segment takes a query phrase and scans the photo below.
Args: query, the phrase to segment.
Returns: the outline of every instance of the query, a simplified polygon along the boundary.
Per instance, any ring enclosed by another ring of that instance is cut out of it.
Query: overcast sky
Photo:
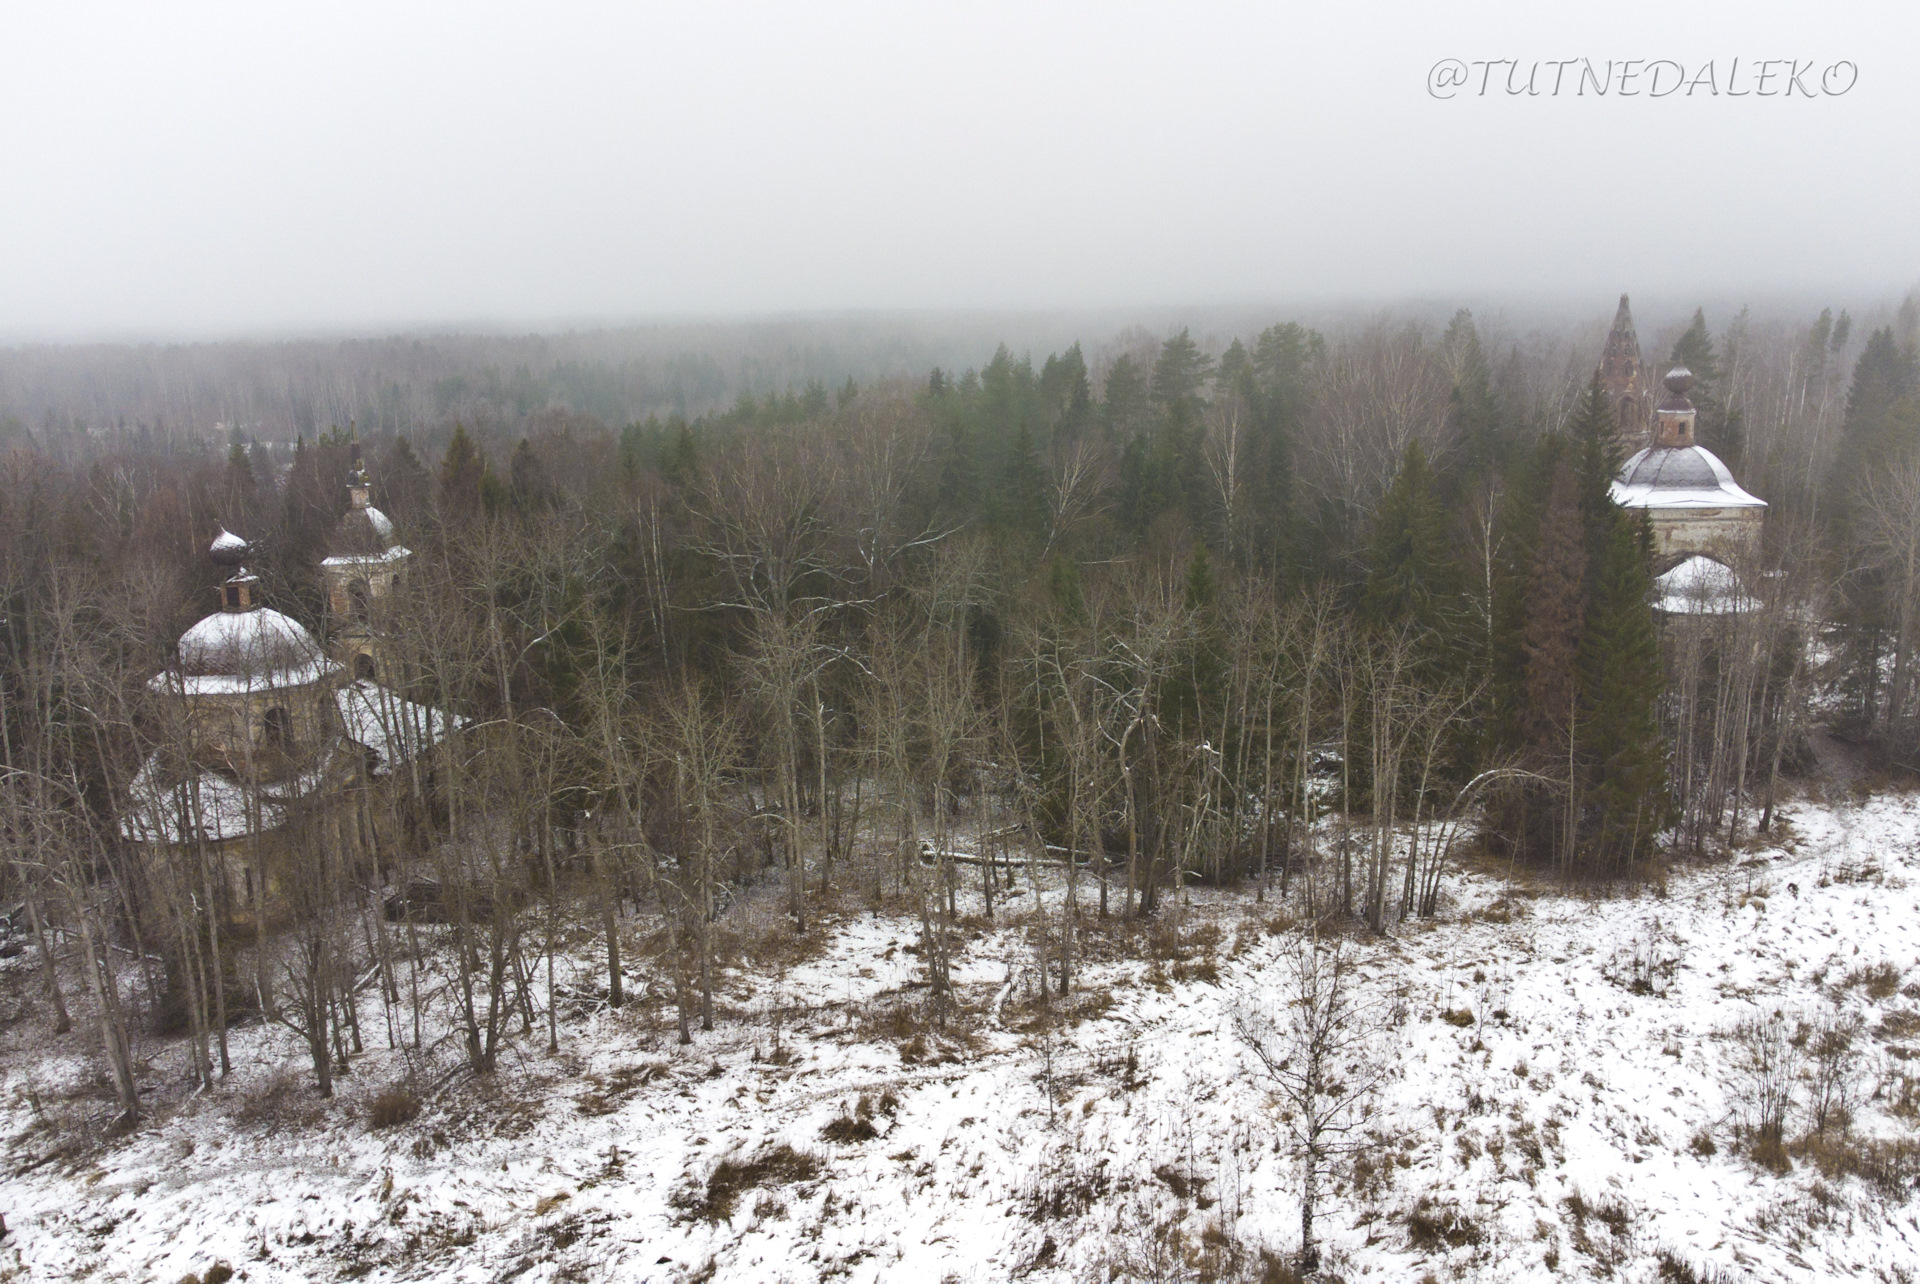
[[[869,308],[1066,308],[1500,294],[1854,291],[1894,297],[1920,279],[1920,6],[1772,4],[1248,4],[602,3],[85,4],[0,5],[0,338],[191,337],[446,325],[542,326],[678,316]],[[1654,96],[1675,78],[1626,61],[1678,63],[1692,83],[1712,61],[1714,81]],[[1465,62],[1468,82],[1436,98],[1429,77],[1443,58]],[[1581,82],[1583,57],[1612,92]]]

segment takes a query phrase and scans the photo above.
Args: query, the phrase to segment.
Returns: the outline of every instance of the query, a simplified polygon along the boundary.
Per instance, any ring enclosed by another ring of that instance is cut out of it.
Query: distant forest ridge
[[[999,347],[1035,361],[1080,342],[1098,394],[1114,359],[1147,351],[1181,328],[1212,356],[1282,320],[1331,334],[1391,323],[1438,335],[1459,305],[1471,306],[1489,352],[1519,352],[1536,371],[1585,375],[1604,338],[1614,298],[1552,302],[1416,300],[1394,306],[1230,307],[1062,312],[869,312],[745,320],[690,321],[538,334],[427,332],[376,337],[164,343],[47,344],[0,347],[0,443],[27,435],[52,448],[63,437],[132,432],[161,449],[239,438],[281,443],[357,423],[370,434],[438,435],[461,421],[484,437],[518,435],[527,416],[556,408],[594,417],[611,427],[650,419],[690,419],[733,408],[741,400],[904,378],[923,379],[936,366],[956,375],[988,365]],[[1635,301],[1648,353],[1666,351],[1700,301]],[[1798,323],[1831,300],[1754,306],[1753,325]],[[1894,322],[1898,300],[1852,309],[1868,327]]]

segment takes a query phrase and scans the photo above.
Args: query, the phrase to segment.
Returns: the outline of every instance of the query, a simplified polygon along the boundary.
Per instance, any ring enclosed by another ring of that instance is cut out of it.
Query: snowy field
[[[1229,1020],[1235,1000],[1271,998],[1285,941],[1270,905],[1195,890],[1189,908],[1170,904],[1155,945],[1094,935],[1070,1018],[1047,1019],[1031,1001],[1026,895],[971,932],[956,974],[967,1011],[943,1034],[917,1021],[912,922],[848,910],[824,929],[825,944],[730,972],[719,1028],[681,1049],[661,1004],[562,1006],[559,1056],[546,1054],[544,1026],[520,1038],[491,1081],[434,1072],[417,1118],[376,1131],[369,1102],[407,1071],[370,996],[361,1016],[369,1044],[331,1103],[313,1100],[302,1054],[285,1031],[236,1028],[234,1076],[214,1094],[186,1095],[180,1047],[146,1041],[152,1114],[128,1137],[83,1144],[109,1112],[90,1025],[52,1039],[31,951],[1,965],[0,1098],[8,1141],[0,1279],[176,1281],[223,1263],[247,1282],[316,1280],[935,1281],[1262,1278],[1259,1253],[1297,1247],[1300,1187],[1271,1098]],[[1780,842],[1621,899],[1582,899],[1481,871],[1453,879],[1441,919],[1359,944],[1369,980],[1404,1017],[1388,1034],[1396,1069],[1369,1138],[1324,1195],[1319,1225],[1330,1279],[1920,1280],[1920,1207],[1893,1181],[1823,1172],[1806,1154],[1776,1174],[1744,1154],[1728,1031],[1745,1016],[1785,1009],[1791,1022],[1852,1009],[1866,1021],[1855,1137],[1913,1140],[1920,1063],[1920,803],[1892,795],[1858,805],[1792,807]]]

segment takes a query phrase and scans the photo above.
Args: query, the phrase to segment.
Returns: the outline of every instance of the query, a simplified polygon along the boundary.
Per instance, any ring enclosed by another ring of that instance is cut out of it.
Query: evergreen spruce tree
[[[533,449],[528,439],[522,438],[509,462],[509,485],[513,507],[523,512],[533,513],[550,507],[556,496],[546,466]]]
[[[439,477],[439,498],[442,515],[453,520],[464,520],[480,513],[482,480],[488,470],[485,458],[463,425],[457,424],[442,460]]]
[[[1607,528],[1581,641],[1581,679],[1585,694],[1579,746],[1587,782],[1582,793],[1595,815],[1588,840],[1597,858],[1597,872],[1615,874],[1645,856],[1656,833],[1671,820],[1659,716],[1664,676],[1657,629],[1650,603],[1652,532],[1644,514],[1615,509]]]
[[[1836,550],[1854,547],[1858,506],[1871,479],[1920,449],[1920,404],[1915,404],[1920,381],[1915,357],[1897,347],[1890,328],[1873,332],[1854,368],[1841,439],[1824,488],[1823,509]],[[1885,578],[1871,568],[1835,567],[1840,583],[1837,618],[1842,627],[1844,687],[1862,723],[1872,723],[1878,709],[1882,654],[1890,621]]]
[[[418,521],[428,506],[432,483],[428,472],[405,437],[395,436],[384,454],[378,470],[374,477],[379,504],[390,516],[401,522]]]
[[[1688,395],[1696,408],[1696,441],[1713,451],[1731,468],[1738,468],[1742,458],[1744,443],[1736,434],[1740,422],[1729,419],[1720,363],[1702,309],[1696,309],[1692,322],[1675,343],[1670,356],[1671,363],[1686,366],[1695,378]]]
[[[1578,482],[1573,470],[1563,462],[1554,471],[1529,570],[1522,637],[1525,744],[1533,764],[1546,770],[1563,767],[1569,759],[1569,734],[1576,734],[1579,689],[1576,670],[1586,606],[1587,546]]]
[[[1001,488],[995,498],[1000,523],[1005,530],[1027,537],[1039,536],[1045,528],[1047,517],[1046,478],[1031,432],[1022,425],[1009,449],[1003,471]]]
[[[1141,373],[1130,357],[1123,354],[1115,360],[1107,375],[1103,389],[1102,420],[1107,434],[1125,443],[1131,441],[1143,425],[1147,403],[1146,383]]]
[[[1445,669],[1459,667],[1471,656],[1458,645],[1458,574],[1436,481],[1421,445],[1414,440],[1404,452],[1401,467],[1375,513],[1373,534],[1367,556],[1368,572],[1362,594],[1363,613],[1376,627],[1407,627],[1418,635],[1431,679],[1437,679]]]
[[[939,504],[949,515],[965,518],[974,514],[979,500],[978,469],[973,443],[963,419],[955,418],[950,424],[940,463],[939,476]]]
[[[665,455],[661,470],[663,478],[673,486],[683,488],[691,484],[696,477],[698,465],[698,444],[691,427],[682,421],[678,426],[671,445]]]

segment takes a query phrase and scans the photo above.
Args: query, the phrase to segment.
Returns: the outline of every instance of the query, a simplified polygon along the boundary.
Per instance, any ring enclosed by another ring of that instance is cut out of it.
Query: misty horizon
[[[1176,12],[1075,7],[967,11],[561,6],[534,17],[507,11],[345,9],[321,17],[192,9],[19,12],[0,22],[20,65],[0,96],[11,129],[0,138],[0,342],[153,342],[571,329],[829,315],[1276,312],[1282,315],[1486,301],[1639,298],[1713,305],[1802,298],[1855,309],[1896,301],[1920,278],[1920,250],[1905,229],[1920,179],[1890,158],[1920,94],[1897,60],[1920,19],[1878,5],[1811,18],[1783,9],[1681,14],[1646,4],[1571,14],[1502,6],[1471,18],[1390,4],[1364,22],[1342,14],[1225,4]],[[1651,60],[1715,79],[1683,90],[1633,80]],[[1761,100],[1742,77],[1791,71],[1805,92]],[[1437,98],[1428,75],[1452,58],[1472,74],[1456,97]],[[1821,95],[1818,68],[1848,67],[1845,93]]]

